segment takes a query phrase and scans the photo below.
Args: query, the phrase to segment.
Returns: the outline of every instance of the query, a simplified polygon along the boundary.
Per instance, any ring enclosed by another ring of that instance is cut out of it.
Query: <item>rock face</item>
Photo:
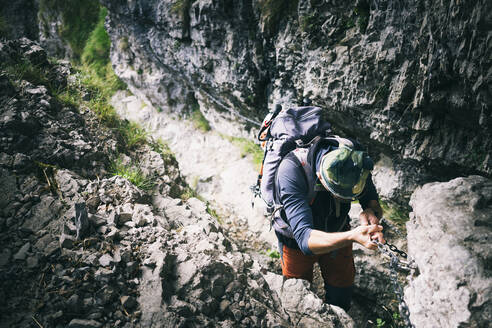
[[[108,29],[113,43],[112,60],[117,74],[127,82],[132,92],[144,97],[163,110],[182,111],[198,102],[201,110],[215,128],[217,123],[232,117],[244,122],[236,113],[255,119],[262,116],[268,102],[297,103],[305,95],[326,110],[325,115],[339,131],[355,136],[371,146],[372,151],[384,153],[394,161],[389,169],[403,171],[402,181],[409,181],[416,185],[430,180],[429,174],[447,178],[470,172],[492,174],[491,141],[492,132],[490,86],[491,72],[489,35],[492,7],[491,1],[481,0],[470,4],[462,2],[408,1],[386,1],[368,2],[361,0],[348,8],[346,1],[336,0],[322,2],[299,0],[297,6],[282,5],[282,1],[174,1],[155,0],[127,2],[102,1],[109,9]],[[399,192],[392,191],[388,196],[407,200],[412,190],[406,186]]]
[[[5,187],[0,195],[0,307],[2,327],[23,327],[35,325],[46,327],[195,327],[301,327],[314,322],[325,327],[353,326],[351,319],[341,310],[325,305],[300,281],[287,283],[297,286],[287,293],[281,276],[270,274],[265,278],[266,271],[250,256],[241,252],[235,242],[207,210],[207,205],[196,198],[180,199],[184,187],[176,162],[144,145],[121,157],[123,161],[138,161],[141,171],[154,178],[155,184],[150,193],[143,191],[121,176],[109,177],[103,165],[116,145],[115,136],[97,120],[92,112],[63,103],[54,91],[66,88],[68,66],[53,65],[46,61],[46,53],[36,44],[26,39],[17,41],[0,42],[0,85],[0,186]],[[37,75],[27,74],[22,68],[30,72],[35,62]]]
[[[408,232],[408,247],[410,255],[414,257],[420,269],[420,274],[413,279],[405,290],[405,297],[410,309],[412,322],[418,327],[488,327],[492,319],[492,291],[491,266],[492,254],[490,246],[490,239],[492,235],[492,180],[477,176],[471,176],[467,178],[458,178],[445,183],[436,183],[428,184],[416,190],[411,199],[411,205],[414,211],[412,220],[407,224]]]
[[[38,5],[38,1],[34,0],[20,0],[14,1],[4,0],[0,0],[0,37],[9,37],[14,39],[17,38],[26,37],[34,40],[38,38],[39,31],[37,23]]]
[[[39,27],[39,42],[49,55],[61,59],[65,58],[70,59],[80,60],[85,42],[89,38],[89,33],[94,27],[98,19],[99,5],[97,0],[90,0],[82,2],[75,0],[50,0],[52,1],[41,0],[39,3],[39,10],[37,15],[37,19]]]

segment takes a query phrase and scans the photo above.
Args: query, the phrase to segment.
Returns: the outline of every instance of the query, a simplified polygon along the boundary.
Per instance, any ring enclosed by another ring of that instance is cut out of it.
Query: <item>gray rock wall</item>
[[[229,119],[231,112],[259,120],[268,105],[275,102],[296,103],[304,96],[309,96],[316,104],[325,108],[326,116],[340,132],[355,136],[368,144],[373,152],[382,152],[394,160],[391,169],[405,171],[404,181],[419,184],[430,180],[432,176],[444,179],[471,172],[491,175],[492,171],[490,154],[491,144],[490,52],[491,5],[489,1],[453,2],[417,1],[358,1],[348,7],[346,1],[314,1],[300,0],[297,7],[277,6],[280,2],[216,1],[102,1],[109,9],[108,29],[113,43],[112,61],[118,75],[128,83],[133,92],[144,96],[157,106],[165,110],[181,111],[199,101],[205,111],[210,109]],[[403,189],[389,196],[398,199],[408,198],[412,190]]]
[[[488,327],[492,319],[492,291],[491,266],[492,254],[490,246],[490,239],[492,235],[492,180],[477,176],[471,176],[467,178],[458,178],[445,183],[432,183],[417,189],[412,196],[413,217],[407,225],[409,254],[414,257],[421,273],[412,279],[405,291],[405,298],[410,308],[412,322],[418,327]]]
[[[38,0],[17,0],[13,1],[5,0],[0,0],[0,37],[18,38],[25,37],[32,39],[37,39],[39,31],[37,23],[38,5]]]

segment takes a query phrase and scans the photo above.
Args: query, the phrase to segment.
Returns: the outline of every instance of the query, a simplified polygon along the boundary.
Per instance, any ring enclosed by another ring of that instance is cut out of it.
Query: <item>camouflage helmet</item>
[[[339,148],[323,155],[320,165],[318,175],[323,186],[334,195],[339,198],[347,200],[352,200],[359,196],[364,189],[367,178],[374,165],[372,160],[365,151],[355,150],[345,144],[341,144]]]

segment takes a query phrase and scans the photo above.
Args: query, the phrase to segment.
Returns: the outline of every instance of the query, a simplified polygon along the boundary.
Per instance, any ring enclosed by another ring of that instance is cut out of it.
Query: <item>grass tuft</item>
[[[196,103],[192,105],[191,120],[195,128],[204,132],[207,132],[211,130],[211,127],[208,121],[204,116],[200,110],[199,104],[197,103]]]
[[[125,120],[120,123],[119,130],[120,134],[122,135],[124,139],[126,144],[126,148],[130,150],[135,149],[137,146],[142,145],[147,143],[148,132],[136,123]]]
[[[151,190],[155,185],[155,180],[151,177],[145,175],[142,171],[138,165],[128,164],[123,164],[120,159],[115,159],[112,163],[110,167],[110,171],[112,175],[116,176],[120,176],[126,179],[140,189],[147,191]]]
[[[251,156],[253,164],[259,169],[263,160],[264,152],[258,144],[251,140],[245,138],[233,137],[221,134],[221,136],[235,145],[240,149],[242,157]]]
[[[4,69],[11,79],[12,83],[18,85],[19,81],[25,80],[35,85],[43,85],[51,89],[53,87],[49,72],[44,67],[40,65],[36,65],[32,63],[26,58],[22,58],[15,63],[11,65],[1,65],[2,69]]]
[[[51,20],[56,19],[53,17],[49,17],[50,13],[60,13],[62,22],[59,28],[59,33],[62,39],[66,40],[70,46],[74,56],[74,60],[79,61],[85,46],[86,42],[98,21],[101,6],[97,0],[87,0],[83,1],[77,0],[39,0],[39,15],[40,19]]]
[[[91,33],[83,50],[81,59],[83,65],[92,67],[96,72],[100,72],[102,76],[106,75],[107,69],[107,65],[109,62],[109,58],[111,42],[109,36],[104,27],[105,18],[107,14],[107,8],[101,7],[97,24]]]
[[[149,143],[153,151],[159,153],[165,164],[177,164],[177,159],[176,161],[175,155],[171,150],[166,142],[159,138],[160,139],[154,140],[150,140]]]

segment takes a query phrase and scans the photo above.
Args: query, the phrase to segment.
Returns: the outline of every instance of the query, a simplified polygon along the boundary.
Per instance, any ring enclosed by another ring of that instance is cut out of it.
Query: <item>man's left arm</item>
[[[359,201],[363,209],[359,216],[360,224],[364,226],[374,224],[378,225],[381,218],[383,214],[383,210],[380,205],[378,199],[378,195],[372,180],[371,174],[367,179],[366,185]],[[373,234],[372,238],[377,240],[382,243],[386,242],[385,241],[382,232],[378,232]]]

